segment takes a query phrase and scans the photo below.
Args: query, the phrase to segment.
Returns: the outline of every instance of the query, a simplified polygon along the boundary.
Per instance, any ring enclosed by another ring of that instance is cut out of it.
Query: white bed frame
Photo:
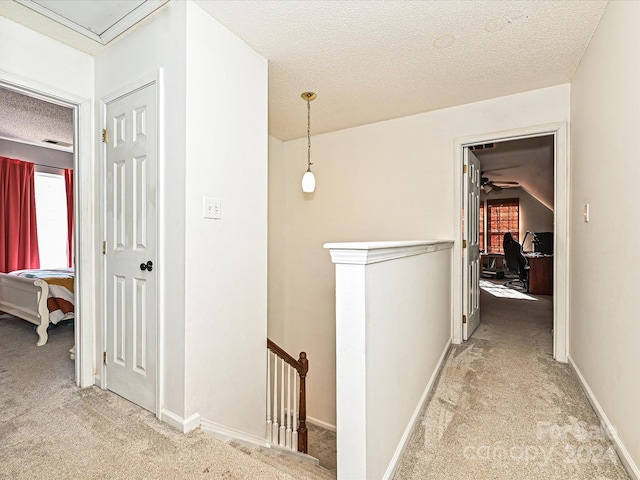
[[[49,287],[46,281],[42,279],[20,277],[3,273],[0,273],[0,311],[6,313],[13,315],[32,323],[37,326],[36,331],[39,337],[37,347],[46,344],[48,337],[47,329],[49,325],[49,313],[47,303]]]

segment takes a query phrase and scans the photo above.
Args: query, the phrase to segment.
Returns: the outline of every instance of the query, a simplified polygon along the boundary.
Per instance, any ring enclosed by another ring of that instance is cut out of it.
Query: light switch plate
[[[219,198],[204,197],[204,218],[215,219],[221,219],[221,202]]]

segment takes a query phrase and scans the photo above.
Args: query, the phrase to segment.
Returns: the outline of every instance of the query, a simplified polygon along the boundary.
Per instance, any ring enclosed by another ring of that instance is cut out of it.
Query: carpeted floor
[[[430,479],[517,479],[608,480],[628,478],[617,456],[570,367],[552,360],[552,296],[536,296],[537,300],[529,300],[495,297],[483,291],[481,295],[481,324],[468,342],[452,347],[433,392],[395,476],[395,480]]]
[[[291,459],[263,449],[236,448],[198,431],[184,435],[157,420],[154,415],[111,393],[94,387],[80,390],[73,383],[73,362],[69,358],[68,351],[73,344],[73,327],[69,326],[50,327],[48,344],[36,348],[37,336],[30,323],[11,317],[0,318],[0,479],[30,480],[49,479],[224,479],[229,480],[252,479],[284,479],[288,480],[311,479],[335,480],[335,474],[326,469]]]
[[[552,360],[552,297],[538,296],[536,301],[497,298],[483,292],[481,298],[482,323],[468,343],[453,346],[395,477],[396,480],[431,479],[513,479],[612,480],[628,478],[569,366]],[[310,453],[320,457],[329,470],[284,458],[261,449],[236,448],[197,431],[184,435],[159,422],[154,415],[109,392],[94,387],[79,391],[73,383],[73,364],[67,353],[73,342],[72,326],[51,328],[48,345],[35,347],[37,336],[29,323],[14,318],[0,318],[0,479],[231,479],[335,479],[335,435],[310,426]]]

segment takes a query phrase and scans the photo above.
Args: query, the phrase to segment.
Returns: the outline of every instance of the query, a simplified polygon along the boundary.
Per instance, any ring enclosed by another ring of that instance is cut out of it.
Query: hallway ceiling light
[[[310,128],[310,123],[311,119],[310,112],[310,102],[316,98],[316,94],[312,92],[305,92],[300,95],[307,103],[307,138],[308,142],[307,169],[302,179],[302,188],[303,192],[308,193],[314,192],[316,183],[314,174],[311,170],[312,163],[310,160],[311,151]]]

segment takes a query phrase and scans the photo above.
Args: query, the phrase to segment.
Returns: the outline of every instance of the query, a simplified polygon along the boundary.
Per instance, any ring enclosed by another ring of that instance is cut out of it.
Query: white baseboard
[[[384,480],[393,478],[399,465],[400,461],[417,425],[429,394],[443,366],[444,362],[452,344],[452,339],[450,338],[447,343],[430,378],[403,434],[387,468],[383,477]]]
[[[214,437],[226,442],[231,441],[236,441],[253,446],[257,446],[267,448],[271,445],[263,438],[257,437],[247,433],[203,419],[201,422],[201,427],[204,432]]]
[[[337,432],[336,426],[314,418],[307,415],[306,419],[307,423],[309,423],[323,428],[329,430],[333,432]]]
[[[627,473],[632,480],[640,480],[640,470],[633,460],[628,451],[618,436],[617,431],[608,418],[591,389],[572,358],[568,355],[568,362],[576,374],[592,406],[600,420],[604,426],[609,437]]]
[[[160,417],[161,421],[178,430],[182,432],[182,433],[186,433],[199,427],[200,425],[200,415],[196,413],[185,419],[165,409],[162,409]]]

